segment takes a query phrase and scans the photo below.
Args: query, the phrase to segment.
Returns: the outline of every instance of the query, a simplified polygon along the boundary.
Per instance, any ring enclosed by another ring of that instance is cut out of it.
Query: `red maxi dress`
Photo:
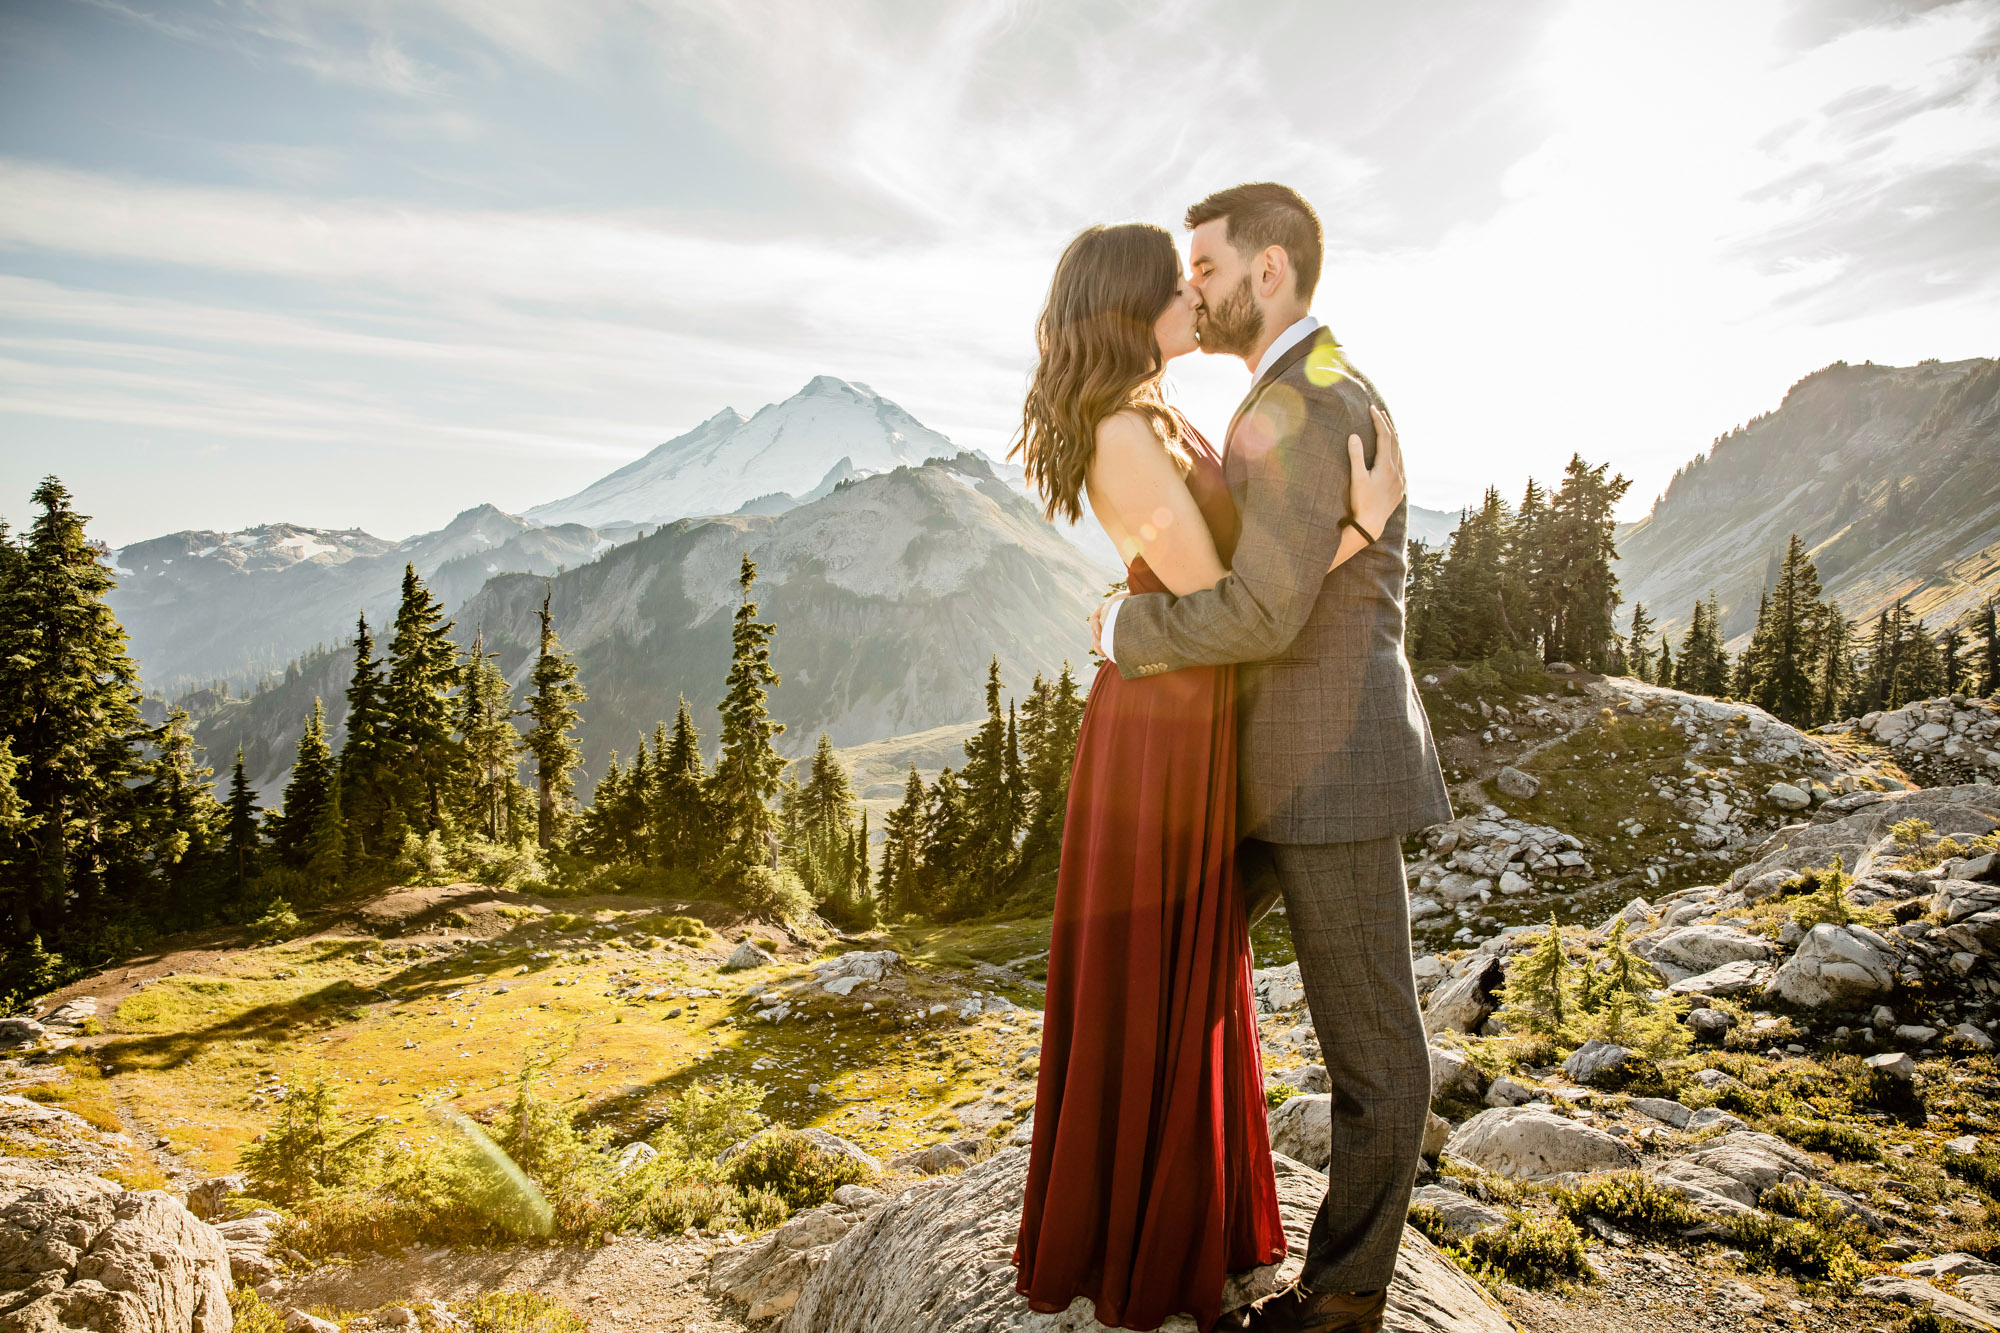
[[[1176,1313],[1190,1313],[1205,1332],[1218,1320],[1226,1273],[1273,1262],[1286,1251],[1270,1156],[1245,911],[1236,880],[1236,691],[1234,667],[1198,667],[1128,680],[1106,663],[1093,681],[1081,727],[1068,800],[1054,916],[1031,1158],[1017,1248],[1018,1288],[1036,1311],[1061,1312],[1078,1296],[1091,1297],[1101,1323],[1152,1330]],[[1193,464],[1187,481],[1226,565],[1239,526],[1218,456],[1184,421]],[[1134,594],[1167,590],[1141,557],[1127,571]]]

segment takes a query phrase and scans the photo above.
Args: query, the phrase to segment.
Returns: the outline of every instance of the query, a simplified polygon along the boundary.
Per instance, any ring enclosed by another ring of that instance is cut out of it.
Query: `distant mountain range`
[[[809,752],[821,730],[848,746],[965,721],[980,714],[987,661],[998,654],[1010,692],[1022,692],[1036,671],[1056,672],[1067,658],[1081,676],[1089,670],[1086,616],[1104,587],[1102,575],[979,456],[962,454],[841,484],[826,496],[776,515],[744,514],[678,520],[553,577],[497,574],[456,610],[456,637],[465,644],[479,631],[509,678],[524,688],[536,643],[536,610],[549,587],[557,624],[589,694],[581,730],[588,786],[613,748],[629,755],[636,734],[671,716],[684,692],[711,744],[727,666],[739,560],[746,550],[757,563],[759,614],[778,625],[773,657],[784,682],[772,693],[772,714],[789,726],[780,747],[790,754]],[[339,736],[351,655],[337,648],[312,653],[275,686],[247,699],[204,693],[191,701],[198,717],[197,738],[217,761],[242,743],[252,780],[274,799],[313,698],[322,698]]]
[[[1685,628],[1695,600],[1715,590],[1732,648],[1740,648],[1754,626],[1760,594],[1772,580],[1794,531],[1808,544],[1824,585],[1851,618],[1868,620],[1900,598],[1935,628],[1962,617],[2000,589],[2000,361],[1973,359],[1902,367],[1837,363],[1798,381],[1775,410],[1731,432],[1678,474],[1648,516],[1620,532],[1621,626],[1638,601],[1675,637]]]

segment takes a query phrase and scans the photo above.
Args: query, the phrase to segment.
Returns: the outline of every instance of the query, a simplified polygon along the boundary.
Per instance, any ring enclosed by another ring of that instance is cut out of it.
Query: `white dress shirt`
[[[1308,314],[1287,327],[1266,349],[1252,371],[1253,386],[1261,379],[1271,365],[1285,352],[1314,333],[1320,326],[1320,321]],[[1110,603],[1106,611],[1100,636],[1104,655],[1115,663],[1114,634],[1116,619],[1122,603],[1122,599]]]

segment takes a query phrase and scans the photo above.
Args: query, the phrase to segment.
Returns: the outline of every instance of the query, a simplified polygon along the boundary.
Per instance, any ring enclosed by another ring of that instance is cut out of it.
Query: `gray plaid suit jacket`
[[[1139,677],[1196,665],[1239,663],[1239,824],[1243,836],[1287,844],[1353,842],[1403,834],[1452,818],[1425,712],[1404,656],[1407,505],[1399,507],[1375,543],[1329,574],[1349,508],[1348,436],[1360,434],[1372,467],[1376,438],[1368,407],[1379,400],[1364,377],[1347,364],[1330,332],[1323,328],[1282,355],[1257,382],[1232,421],[1226,440],[1225,472],[1243,523],[1230,573],[1213,587],[1178,598],[1168,594],[1133,595],[1120,607],[1113,644],[1122,676]]]

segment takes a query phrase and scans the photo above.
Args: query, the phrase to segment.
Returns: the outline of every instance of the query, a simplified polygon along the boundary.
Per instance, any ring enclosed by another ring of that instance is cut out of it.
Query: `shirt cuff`
[[[1114,641],[1115,623],[1124,599],[1120,598],[1109,603],[1105,614],[1100,635],[1103,654],[1106,658],[1116,664]]]

